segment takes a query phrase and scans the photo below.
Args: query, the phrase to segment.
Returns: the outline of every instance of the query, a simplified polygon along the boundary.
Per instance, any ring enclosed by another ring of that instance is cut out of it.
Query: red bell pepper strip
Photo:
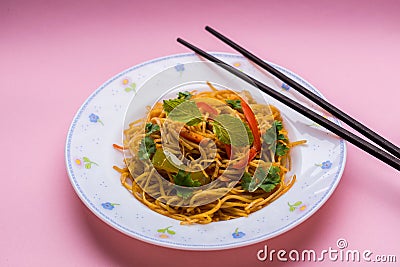
[[[210,117],[212,118],[218,115],[218,111],[214,108],[208,104],[204,102],[196,102],[197,107],[202,111],[205,112],[209,113]]]
[[[231,149],[231,145],[229,144],[225,144],[225,147],[226,153],[229,159],[231,156],[231,152],[232,154]]]
[[[253,112],[249,105],[240,97],[242,109],[246,120],[252,133],[254,138],[253,145],[250,149],[248,153],[248,158],[244,157],[239,161],[234,164],[233,163],[233,168],[238,169],[244,168],[250,161],[254,159],[257,154],[261,149],[261,135],[259,130],[257,121]]]
[[[258,123],[252,110],[245,100],[244,101],[240,96],[241,104],[243,112],[247,122],[248,122],[249,126],[254,138],[253,146],[257,153],[261,150],[261,135],[258,128]]]

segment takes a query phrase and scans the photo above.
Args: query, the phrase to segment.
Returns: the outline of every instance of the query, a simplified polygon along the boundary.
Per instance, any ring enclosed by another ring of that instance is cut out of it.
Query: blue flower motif
[[[91,122],[97,122],[99,120],[99,116],[93,113],[91,114],[90,114],[89,118]]]
[[[98,122],[102,124],[103,125],[104,125],[102,121],[100,120],[99,116],[93,113],[89,115],[89,118],[90,122],[96,123]]]
[[[290,86],[285,83],[282,83],[281,88],[287,91],[290,89]]]
[[[110,210],[114,209],[115,205],[119,205],[119,204],[107,202],[101,204],[104,209]]]
[[[237,228],[236,228],[234,233],[232,233],[232,237],[235,238],[241,238],[245,236],[245,233],[237,230],[239,229]]]
[[[183,72],[185,70],[184,66],[185,65],[180,63],[175,66],[176,71],[181,72]]]
[[[321,167],[323,169],[330,169],[332,166],[332,162],[330,162],[329,160],[327,161],[322,162]]]

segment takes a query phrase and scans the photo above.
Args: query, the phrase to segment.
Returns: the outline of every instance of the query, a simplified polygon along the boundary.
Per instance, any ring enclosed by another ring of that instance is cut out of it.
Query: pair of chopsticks
[[[184,40],[180,38],[177,39],[178,42],[190,49],[202,57],[214,63],[228,71],[234,75],[255,86],[262,91],[272,97],[330,131],[399,171],[400,169],[400,148],[395,145],[361,123],[320,97],[311,92],[300,84],[290,78],[253,54],[207,25],[206,30],[219,39],[240,53],[245,57],[273,75],[310,100],[360,133],[381,147],[376,146],[334,123],[302,105],[278,92],[250,76],[242,72]]]

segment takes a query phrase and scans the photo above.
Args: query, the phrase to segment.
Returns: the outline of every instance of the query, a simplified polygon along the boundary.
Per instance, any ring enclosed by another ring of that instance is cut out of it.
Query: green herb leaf
[[[277,166],[271,166],[268,172],[268,174],[260,186],[260,188],[267,192],[269,192],[273,190],[281,181],[280,174],[280,168]]]
[[[274,126],[273,126],[267,130],[262,136],[263,140],[266,144],[270,145],[269,148],[271,149],[273,148],[273,144],[275,144],[276,138],[276,131]]]
[[[242,177],[241,178],[241,185],[244,190],[249,191],[249,186],[252,180],[252,177],[250,173],[246,172],[244,172]]]
[[[251,192],[259,188],[263,189],[266,192],[270,192],[279,184],[281,180],[280,175],[280,168],[276,166],[271,166],[267,175],[266,171],[262,168],[257,168],[257,169],[254,174],[253,177],[247,172],[244,173],[241,179],[241,184],[243,189]]]
[[[232,108],[241,112],[243,112],[241,104],[241,100],[225,100],[228,105]]]
[[[192,96],[192,94],[190,92],[186,91],[184,92],[179,92],[178,95],[178,99],[180,99],[189,100]]]
[[[144,160],[149,159],[156,151],[156,146],[153,138],[149,136],[145,136],[142,140],[139,146],[139,149],[138,153],[139,159]]]
[[[275,122],[276,122],[275,120],[272,124],[271,128],[268,129],[262,136],[263,139],[266,144],[271,145],[275,142],[277,137],[276,134],[277,130],[276,129]]]
[[[172,110],[169,113],[168,118],[172,120],[186,123],[188,126],[192,126],[197,124],[201,122],[202,120],[202,115],[195,102],[186,100],[183,100],[183,102],[177,106]]]
[[[220,123],[215,122],[213,124],[212,122],[213,130],[214,133],[220,141],[225,144],[230,144],[231,141],[230,140],[229,135],[226,129],[219,124]]]
[[[275,154],[278,156],[283,156],[287,154],[289,150],[289,147],[286,145],[280,142],[278,142],[276,148]]]
[[[273,190],[274,189],[276,185],[274,184],[260,184],[262,185],[258,186],[266,192],[269,192]]]
[[[192,96],[192,94],[190,92],[186,91],[184,92],[180,92],[178,93],[178,97],[174,99],[165,100],[163,101],[163,105],[164,111],[168,114],[175,108],[187,100],[189,100]]]
[[[168,100],[164,100],[163,103],[163,107],[164,111],[168,114],[174,109],[178,106],[184,102],[185,102],[185,99],[170,99]]]
[[[264,142],[269,145],[269,149],[276,151],[274,153],[278,156],[284,156],[289,150],[288,146],[285,144],[283,144],[288,142],[288,140],[284,135],[279,133],[283,128],[282,122],[275,120],[272,125],[262,136]],[[279,141],[283,141],[284,142],[285,143],[280,142]]]
[[[266,170],[262,168],[257,168],[252,178],[252,180],[249,186],[249,191],[255,191],[255,190],[263,185],[263,183],[267,176]]]
[[[280,140],[286,141],[287,140],[283,134],[278,134],[277,139]]]
[[[279,166],[272,166],[269,168],[267,180],[268,181],[275,183],[279,183],[280,181],[280,172],[281,170]]]
[[[87,157],[83,157],[83,161],[86,162],[90,162],[90,159]]]
[[[158,124],[148,123],[147,123],[145,127],[145,131],[148,136],[155,132],[161,131],[160,130],[160,128]]]
[[[158,229],[157,232],[161,233],[165,233],[166,229]]]
[[[180,169],[176,175],[173,175],[174,182],[176,185],[190,187],[197,187],[201,185],[202,184],[198,181],[197,180],[195,181],[190,177],[190,173],[188,173]]]
[[[215,117],[213,124],[213,132],[222,143],[227,144],[231,144],[234,146],[244,146],[248,145],[252,143],[254,139],[249,128],[246,128],[246,124],[238,118],[227,114],[222,114]],[[248,136],[248,139],[243,137]]]
[[[279,131],[283,129],[283,125],[281,121],[279,121],[275,120],[273,123],[277,131]]]

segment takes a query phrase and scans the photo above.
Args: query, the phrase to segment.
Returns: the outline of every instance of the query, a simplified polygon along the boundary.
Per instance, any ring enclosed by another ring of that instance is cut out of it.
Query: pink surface
[[[350,249],[370,250],[375,254],[397,255],[397,263],[386,263],[381,266],[396,266],[400,261],[399,224],[400,216],[400,181],[399,173],[351,145],[348,146],[348,160],[342,180],[332,197],[315,215],[291,231],[270,240],[246,247],[221,251],[207,252],[182,251],[159,247],[130,238],[111,228],[90,212],[80,201],[69,182],[64,163],[64,149],[67,130],[75,113],[83,102],[96,88],[113,75],[131,66],[153,58],[188,51],[174,40],[179,36],[193,42],[207,50],[233,52],[203,30],[206,24],[215,27],[264,58],[288,68],[302,76],[319,89],[332,102],[395,143],[400,144],[400,125],[398,101],[400,94],[398,79],[400,67],[400,1],[285,1],[285,4],[275,1],[214,1],[195,3],[188,1],[166,1],[161,4],[154,1],[0,1],[0,112],[2,127],[0,142],[2,165],[0,239],[0,266],[245,266],[271,266],[270,262],[259,262],[255,254],[266,245],[271,249],[312,249],[319,251],[331,247],[336,248],[336,239],[346,238]],[[344,262],[298,262],[299,266],[343,265]]]

